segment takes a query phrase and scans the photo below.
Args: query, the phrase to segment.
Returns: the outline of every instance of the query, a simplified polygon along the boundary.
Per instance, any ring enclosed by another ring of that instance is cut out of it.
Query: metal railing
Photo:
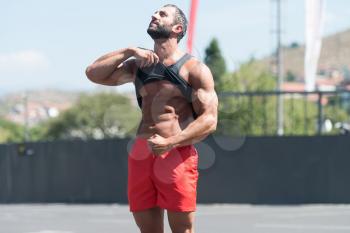
[[[335,128],[350,121],[350,91],[346,90],[340,90],[338,91],[314,91],[310,92],[302,91],[270,91],[248,92],[224,92],[219,94],[220,107],[219,108],[219,117],[233,120],[237,120],[237,124],[244,123],[246,127],[241,127],[240,134],[253,135],[277,135],[277,106],[278,96],[283,95],[284,111],[284,122],[283,126],[285,135],[305,135],[338,134],[340,129]],[[250,123],[253,127],[249,127]]]

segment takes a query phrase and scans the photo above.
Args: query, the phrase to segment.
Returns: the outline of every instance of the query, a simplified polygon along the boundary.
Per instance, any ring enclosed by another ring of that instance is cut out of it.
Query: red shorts
[[[182,212],[195,211],[196,207],[196,192],[198,176],[198,172],[197,168],[198,162],[198,155],[195,147],[191,145],[174,148],[170,151],[156,157],[151,151],[145,138],[136,138],[128,157],[128,197],[130,209],[132,212],[144,210],[158,206],[158,207],[172,211]]]

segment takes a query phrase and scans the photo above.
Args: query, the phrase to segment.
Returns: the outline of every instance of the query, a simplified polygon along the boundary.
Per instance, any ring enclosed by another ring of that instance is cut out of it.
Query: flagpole
[[[284,133],[284,114],[283,116],[284,110],[283,95],[281,94],[284,76],[283,78],[283,60],[282,47],[281,36],[282,32],[281,21],[281,0],[277,0],[277,33],[276,31],[277,37],[277,68],[278,80],[277,91],[279,92],[278,96],[277,107],[277,135],[282,136]]]
[[[199,1],[200,0],[191,0],[190,15],[188,31],[187,46],[187,50],[189,54],[192,54],[193,49],[193,45],[195,29],[196,17]]]

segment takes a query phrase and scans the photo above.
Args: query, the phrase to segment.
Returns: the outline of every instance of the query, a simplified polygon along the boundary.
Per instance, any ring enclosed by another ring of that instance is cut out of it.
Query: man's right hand
[[[155,53],[151,50],[139,48],[135,48],[133,49],[134,53],[133,55],[136,59],[136,65],[141,68],[150,66],[159,62],[159,58],[156,53]]]

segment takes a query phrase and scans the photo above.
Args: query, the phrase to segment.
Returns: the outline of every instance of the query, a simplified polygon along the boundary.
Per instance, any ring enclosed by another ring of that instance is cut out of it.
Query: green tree
[[[345,94],[341,94],[339,95],[333,96],[329,96],[327,105],[324,106],[323,111],[323,119],[328,119],[333,123],[333,127],[336,122],[349,122],[350,120],[350,114],[349,107],[348,98]],[[338,134],[340,130],[333,128],[331,132],[328,133],[330,134]]]
[[[0,118],[0,143],[19,142],[20,142],[23,140],[24,132],[23,126],[21,126],[19,125],[4,119]]]
[[[219,119],[217,131],[217,134],[225,134],[237,136],[240,135],[272,134],[275,129],[275,126],[273,120],[276,116],[269,115],[268,117],[267,113],[270,113],[274,107],[274,103],[273,97],[265,96],[256,97],[249,95],[237,95],[233,96],[221,97],[219,103]],[[243,93],[247,92],[266,91],[270,91],[274,89],[275,85],[275,77],[265,70],[263,66],[251,59],[248,63],[242,64],[238,70],[232,73],[225,75],[222,79],[222,86],[221,90],[224,92],[239,92]]]
[[[140,114],[136,107],[132,106],[129,98],[118,94],[106,93],[98,93],[100,94],[88,95],[81,95],[78,101],[73,107],[59,115],[58,117],[46,122],[34,130],[36,139],[45,140],[70,139],[74,138],[89,139],[98,139],[118,137],[124,137],[135,133],[140,118]]]
[[[317,116],[318,112],[317,107],[317,102],[308,100],[306,96],[302,97],[296,95],[292,96],[284,95],[284,135],[315,135],[317,132]]]
[[[296,81],[296,77],[293,73],[293,72],[288,70],[286,76],[286,81],[291,82],[292,82]]]
[[[232,73],[223,76],[222,81],[222,87],[221,91],[245,92],[252,91],[250,92],[265,91],[271,91],[275,89],[276,78],[268,71],[267,71],[265,67],[258,63],[251,60],[249,62],[242,64],[238,70]]]
[[[292,42],[289,46],[289,48],[294,49],[301,47],[299,46],[301,45],[297,42]]]
[[[221,91],[222,87],[222,79],[226,72],[226,64],[220,50],[218,41],[216,38],[212,39],[208,47],[206,48],[205,53],[205,57],[204,61],[211,71],[215,82],[215,86],[217,91]]]
[[[275,89],[276,77],[272,74],[258,62],[251,60],[249,62],[242,64],[238,70],[230,74],[225,75],[222,80],[222,91],[227,92],[238,92],[243,94],[237,94],[232,96],[222,95],[219,101],[219,118],[217,134],[223,134],[236,136],[247,135],[276,135],[276,111],[277,95],[266,95],[251,94],[255,92],[274,91]],[[318,107],[316,99],[312,96],[307,97],[295,94],[293,95],[284,95],[284,123],[285,135],[313,135],[317,133],[318,121]],[[338,99],[341,97],[330,97],[327,104],[323,106],[323,119],[330,119],[333,123],[345,121],[349,119],[349,115],[344,107],[338,103],[345,102]],[[335,129],[331,133],[337,133]]]

